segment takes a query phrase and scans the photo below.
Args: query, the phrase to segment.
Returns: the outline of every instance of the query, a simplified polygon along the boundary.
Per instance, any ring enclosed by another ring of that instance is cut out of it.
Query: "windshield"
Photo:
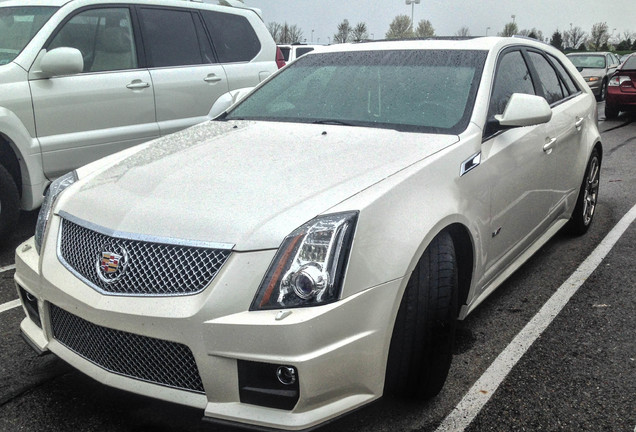
[[[469,120],[487,52],[483,51],[437,50],[384,50],[310,54],[304,56],[277,75],[230,112],[224,119],[240,119],[310,123],[331,123],[427,132],[457,134],[466,128]]]
[[[0,7],[0,66],[12,62],[40,29],[55,12],[59,8],[55,7],[42,7],[29,6],[25,7]]]
[[[568,57],[576,68],[595,68],[602,69],[606,67],[606,59],[604,55],[572,55]]]

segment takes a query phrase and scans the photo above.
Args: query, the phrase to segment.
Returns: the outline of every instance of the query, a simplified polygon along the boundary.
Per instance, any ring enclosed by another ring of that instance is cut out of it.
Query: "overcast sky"
[[[616,0],[612,1],[594,0],[423,0],[414,6],[414,22],[424,19],[430,20],[438,36],[454,35],[462,26],[468,27],[472,35],[484,35],[489,26],[488,35],[494,35],[501,31],[506,23],[511,22],[513,14],[520,30],[535,28],[542,31],[545,37],[550,37],[556,29],[567,30],[571,25],[580,27],[589,34],[593,24],[599,22],[607,22],[610,33],[615,29],[614,36],[622,35],[625,30],[636,34],[636,0]],[[404,0],[244,0],[247,5],[262,9],[265,23],[274,22],[298,24],[309,44],[313,33],[313,43],[326,43],[337,32],[337,25],[345,19],[353,26],[359,22],[366,22],[370,34],[377,39],[383,38],[395,16],[401,14],[411,15],[411,5],[407,6]]]

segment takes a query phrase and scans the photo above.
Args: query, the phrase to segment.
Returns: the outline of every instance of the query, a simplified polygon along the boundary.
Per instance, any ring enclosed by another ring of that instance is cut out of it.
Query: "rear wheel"
[[[7,170],[0,164],[0,244],[7,240],[11,231],[17,223],[19,215],[19,193],[16,185],[13,179]]]
[[[598,150],[594,149],[590,157],[575,208],[567,227],[569,232],[575,235],[580,235],[585,234],[591,225],[596,208],[598,197],[600,178],[600,171],[601,163]]]
[[[617,107],[610,105],[606,102],[605,107],[605,115],[606,119],[614,119],[618,117],[619,111]]]
[[[385,378],[385,394],[390,396],[423,399],[431,398],[439,393],[443,386],[451,364],[456,325],[458,302],[457,298],[458,272],[453,241],[448,233],[441,233],[428,246],[410,277],[400,305],[392,335]]]

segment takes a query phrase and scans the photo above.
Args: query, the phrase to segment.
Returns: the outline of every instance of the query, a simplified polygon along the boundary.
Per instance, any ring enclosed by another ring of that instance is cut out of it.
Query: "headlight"
[[[299,228],[286,237],[271,264],[252,304],[250,310],[274,309],[313,306],[329,303],[339,299],[345,269],[358,215],[358,212],[346,212],[317,217]]]
[[[77,175],[75,171],[72,171],[52,182],[46,194],[42,205],[40,209],[35,231],[35,243],[38,254],[40,252],[44,233],[49,220],[53,205],[58,197],[64,189],[73,184],[77,179]]]

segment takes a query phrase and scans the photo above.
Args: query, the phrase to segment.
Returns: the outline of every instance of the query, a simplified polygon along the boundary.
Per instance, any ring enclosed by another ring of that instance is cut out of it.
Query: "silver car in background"
[[[280,430],[308,429],[388,395],[421,399],[435,396],[443,386],[450,367],[457,319],[463,319],[561,228],[583,235],[591,225],[597,204],[602,153],[594,96],[569,60],[552,46],[521,38],[477,38],[463,41],[407,41],[342,44],[304,55],[261,84],[255,91],[214,120],[105,158],[65,175],[52,184],[40,214],[36,235],[17,249],[15,281],[26,313],[20,329],[37,352],[51,351],[76,368],[109,386],[202,409],[206,420]]]
[[[598,101],[603,101],[606,97],[609,80],[620,64],[620,59],[614,54],[610,52],[588,52],[584,53],[570,53],[567,56],[584,78],[586,82],[592,90]]]

